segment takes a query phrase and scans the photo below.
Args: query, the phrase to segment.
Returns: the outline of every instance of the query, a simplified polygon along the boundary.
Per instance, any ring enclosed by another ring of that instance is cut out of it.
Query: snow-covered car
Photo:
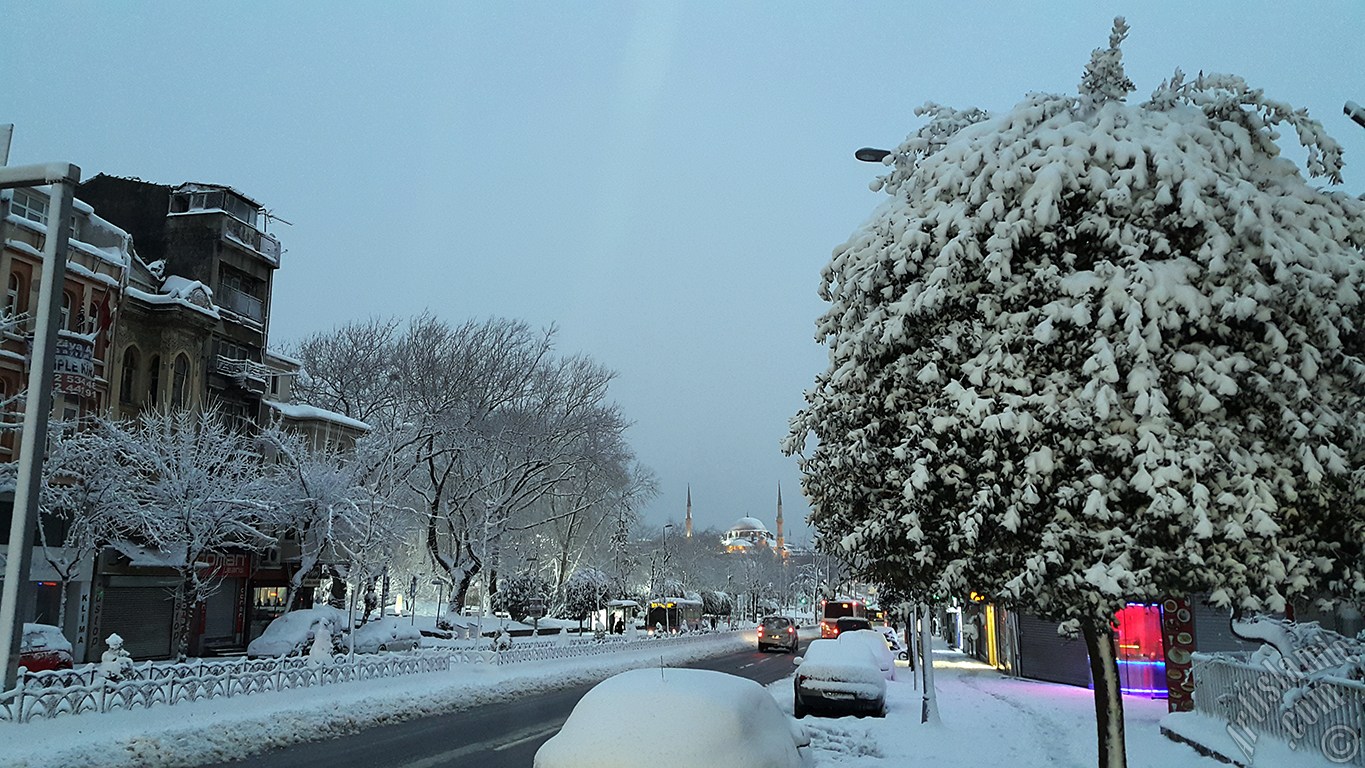
[[[797,768],[804,764],[800,750],[810,743],[805,728],[783,713],[767,690],[752,680],[710,670],[666,668],[625,671],[598,684],[581,699],[557,735],[546,742],[535,755],[534,768],[629,768],[654,762],[674,768],[712,768],[721,764],[754,768]],[[647,737],[647,758],[642,757],[642,737]]]
[[[24,623],[21,637],[19,665],[33,672],[60,669],[69,669],[73,667],[72,645],[57,626],[35,623]]]
[[[841,632],[837,639],[838,643],[852,643],[861,644],[869,650],[877,661],[879,669],[887,680],[895,680],[895,654],[891,649],[884,634],[875,629]]]
[[[782,649],[792,654],[797,650],[798,644],[795,621],[789,617],[781,616],[767,616],[760,620],[757,632],[757,638],[758,650],[765,652],[774,648]]]
[[[796,659],[798,665],[794,688],[794,714],[799,718],[812,714],[870,714],[879,718],[886,714],[886,680],[876,659],[865,643],[826,639],[809,642],[805,655]]]
[[[350,634],[350,640],[354,645],[355,653],[374,653],[388,651],[410,650],[419,646],[421,641],[421,632],[411,622],[393,618],[388,618],[371,621],[353,630]]]
[[[347,613],[331,606],[322,605],[313,608],[290,611],[273,620],[266,628],[263,633],[248,644],[247,655],[252,658],[277,657],[308,654],[318,632],[326,631],[334,650],[339,650],[337,645],[348,623]]]

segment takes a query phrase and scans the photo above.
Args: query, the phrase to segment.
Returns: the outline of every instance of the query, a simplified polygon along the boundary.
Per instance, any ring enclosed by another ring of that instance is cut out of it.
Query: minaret
[[[776,548],[781,556],[786,557],[786,552],[784,542],[782,503],[781,492],[779,483],[777,494],[776,536]]]
[[[692,536],[692,503],[690,495],[690,484],[688,484],[687,489],[686,514],[685,519],[685,538],[690,539]]]

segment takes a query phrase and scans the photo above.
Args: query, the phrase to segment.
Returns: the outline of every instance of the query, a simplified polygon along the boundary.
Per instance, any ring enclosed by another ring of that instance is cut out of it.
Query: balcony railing
[[[254,392],[263,392],[270,377],[274,372],[270,367],[251,360],[231,358],[220,355],[216,357],[215,370],[220,374],[233,380],[240,386]]]
[[[223,238],[242,246],[259,254],[273,265],[278,266],[280,254],[280,245],[274,238],[231,216],[223,216]]]
[[[220,286],[218,293],[219,306],[233,312],[259,322],[264,322],[264,308],[262,300],[245,292],[226,286]]]

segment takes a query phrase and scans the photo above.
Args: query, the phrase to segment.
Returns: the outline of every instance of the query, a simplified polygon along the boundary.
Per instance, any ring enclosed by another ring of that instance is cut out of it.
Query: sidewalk
[[[825,718],[809,717],[801,721],[811,730],[813,762],[820,768],[839,766],[980,766],[984,768],[1092,768],[1096,763],[1096,736],[1093,697],[1089,689],[1013,678],[957,652],[939,648],[934,653],[938,705],[943,723],[936,726],[920,724],[921,695],[905,662],[898,662],[897,680],[888,683],[888,714],[885,719]],[[1212,768],[1225,765],[1161,735],[1158,723],[1167,713],[1166,701],[1125,696],[1124,705],[1129,768]],[[789,679],[769,687],[781,706],[789,713],[793,704]]]

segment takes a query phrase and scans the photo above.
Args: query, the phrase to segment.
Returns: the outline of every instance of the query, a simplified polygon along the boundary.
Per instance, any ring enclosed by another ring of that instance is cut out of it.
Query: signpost
[[[528,609],[528,614],[533,620],[533,637],[538,635],[538,620],[546,614],[544,598],[537,597],[533,597],[529,600]]]

